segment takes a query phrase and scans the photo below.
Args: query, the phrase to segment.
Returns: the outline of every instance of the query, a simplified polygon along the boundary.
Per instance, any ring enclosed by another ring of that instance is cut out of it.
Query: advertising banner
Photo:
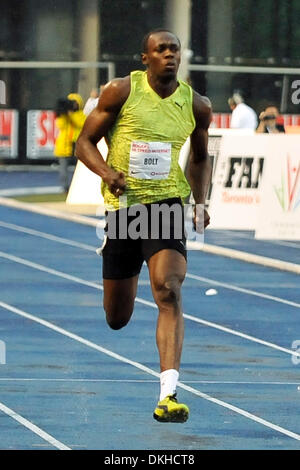
[[[55,115],[54,111],[48,110],[31,110],[27,112],[27,158],[32,159],[50,159],[55,157],[53,155],[55,139],[58,132],[55,125]]]
[[[7,158],[11,158],[15,159],[18,155],[18,122],[19,114],[17,110],[2,109],[0,112],[0,157]]]
[[[78,159],[66,201],[67,204],[77,204],[100,205],[104,205],[104,200],[101,191],[101,177],[97,175],[90,170]],[[103,158],[106,159],[108,150],[104,137],[98,142],[97,147]],[[84,191],[81,189],[84,188]]]
[[[292,135],[287,136],[283,135],[272,136],[269,142],[268,154],[265,164],[261,185],[261,201],[258,211],[258,217],[255,237],[263,239],[300,240],[300,136]]]
[[[232,113],[213,113],[212,119],[211,128],[230,128],[231,114]],[[286,127],[297,126],[295,127],[300,126],[300,115],[298,114],[282,114],[279,118],[282,122],[282,124]]]
[[[210,228],[249,230],[255,230],[257,219],[257,213],[261,195],[261,181],[268,144],[269,135],[224,135],[221,141],[219,154],[213,182],[213,186],[209,206],[209,210],[211,218]]]

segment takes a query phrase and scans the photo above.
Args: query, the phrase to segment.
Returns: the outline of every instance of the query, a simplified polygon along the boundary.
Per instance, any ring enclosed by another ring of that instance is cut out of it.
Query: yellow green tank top
[[[115,210],[125,206],[129,207],[135,204],[144,204],[156,202],[168,198],[179,197],[183,199],[189,194],[190,188],[178,162],[181,148],[195,128],[195,121],[193,111],[193,91],[187,83],[179,80],[179,85],[173,94],[165,98],[161,98],[148,84],[147,73],[143,71],[133,71],[131,75],[131,88],[130,93],[107,137],[108,149],[107,164],[115,170],[124,172],[126,180],[126,190],[120,201],[109,190],[106,184],[102,182],[102,191],[106,208],[110,210]]]

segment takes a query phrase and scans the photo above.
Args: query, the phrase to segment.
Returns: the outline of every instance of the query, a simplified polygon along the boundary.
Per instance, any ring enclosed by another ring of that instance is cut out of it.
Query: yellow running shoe
[[[171,422],[176,423],[182,423],[188,420],[189,414],[189,408],[184,404],[178,403],[176,397],[176,393],[168,396],[162,400],[158,402],[157,406],[154,411],[153,416],[157,421],[162,422]]]

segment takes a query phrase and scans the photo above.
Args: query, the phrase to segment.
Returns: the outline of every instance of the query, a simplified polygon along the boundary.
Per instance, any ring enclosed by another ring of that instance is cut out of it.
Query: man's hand
[[[106,176],[101,178],[108,186],[110,191],[115,197],[119,197],[124,194],[126,187],[126,185],[125,176],[123,172],[117,172],[110,168],[109,169]]]
[[[259,116],[259,120],[262,121],[263,121],[266,115],[266,112],[264,111],[262,111]]]
[[[203,204],[196,204],[194,207],[193,221],[194,231],[195,229],[197,233],[203,233],[204,229],[209,225],[210,221],[210,217],[206,209],[205,209]]]

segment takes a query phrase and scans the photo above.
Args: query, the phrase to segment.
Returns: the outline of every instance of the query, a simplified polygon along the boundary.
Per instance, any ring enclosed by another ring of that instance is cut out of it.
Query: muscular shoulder
[[[129,95],[130,91],[130,76],[127,76],[123,78],[116,78],[112,80],[105,85],[101,94],[101,98],[98,103],[98,108],[101,112],[104,110],[114,112],[119,112],[121,108],[127,99]]]
[[[196,126],[199,127],[208,128],[211,122],[212,116],[212,106],[210,100],[205,96],[200,95],[200,94],[193,90],[193,109],[194,115],[196,122]]]

